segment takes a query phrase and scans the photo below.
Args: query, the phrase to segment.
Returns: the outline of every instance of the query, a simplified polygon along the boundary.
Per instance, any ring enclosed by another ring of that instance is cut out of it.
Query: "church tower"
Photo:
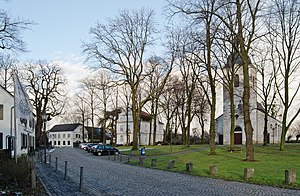
[[[233,114],[235,118],[234,133],[234,144],[237,145],[246,144],[246,138],[244,125],[243,104],[243,91],[244,89],[243,84],[244,80],[243,71],[243,62],[239,55],[236,53],[234,57],[230,55],[227,62],[226,69],[232,69],[232,66],[234,66],[234,103],[235,113]],[[256,135],[255,135],[257,128],[257,90],[256,92],[257,84],[257,70],[251,63],[249,66],[250,92],[250,113],[252,126],[254,131],[253,134],[253,141],[256,142]],[[230,99],[230,95],[226,87],[223,86],[223,144],[230,144],[231,113],[230,106],[231,104]]]

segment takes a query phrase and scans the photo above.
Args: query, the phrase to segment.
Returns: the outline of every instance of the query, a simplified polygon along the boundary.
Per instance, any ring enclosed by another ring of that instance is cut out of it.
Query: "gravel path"
[[[242,195],[276,195],[280,196],[289,195],[300,195],[300,190],[294,190],[236,182],[194,176],[153,169],[145,168],[123,164],[118,161],[114,161],[113,155],[109,161],[107,157],[100,157],[94,156],[80,149],[62,148],[51,152],[52,161],[49,168],[49,164],[39,163],[36,164],[36,170],[37,174],[47,189],[48,195],[65,195],[63,196],[74,195],[111,195],[146,196],[189,195],[189,196],[196,195],[235,195],[233,196]],[[83,190],[79,191],[80,167],[83,167]],[[65,161],[67,161],[68,170],[67,171],[67,179],[64,179],[64,175]],[[55,171],[55,157],[58,157],[58,171]]]

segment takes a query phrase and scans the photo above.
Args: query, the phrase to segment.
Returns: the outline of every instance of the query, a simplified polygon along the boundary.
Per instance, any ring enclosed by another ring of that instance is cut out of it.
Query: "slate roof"
[[[51,132],[55,132],[70,131],[74,131],[77,127],[81,125],[80,123],[76,123],[74,124],[61,124],[53,126],[49,131]]]

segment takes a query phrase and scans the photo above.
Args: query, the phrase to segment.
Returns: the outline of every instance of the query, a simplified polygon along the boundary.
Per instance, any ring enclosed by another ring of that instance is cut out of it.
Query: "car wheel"
[[[103,153],[99,152],[97,154],[98,156],[102,156],[100,155]]]

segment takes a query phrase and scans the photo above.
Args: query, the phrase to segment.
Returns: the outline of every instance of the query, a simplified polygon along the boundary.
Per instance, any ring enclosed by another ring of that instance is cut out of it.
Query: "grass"
[[[237,181],[254,183],[258,184],[299,189],[300,189],[300,181],[299,177],[294,185],[287,185],[284,183],[285,177],[285,170],[292,169],[296,169],[296,171],[300,171],[300,144],[288,144],[285,151],[279,151],[279,145],[262,146],[260,145],[255,146],[255,162],[248,162],[244,161],[246,156],[245,153],[245,146],[240,147],[241,151],[237,151],[230,153],[227,146],[218,147],[216,151],[218,155],[209,155],[209,145],[193,145],[189,148],[182,146],[172,146],[172,154],[170,146],[153,146],[146,148],[146,154],[144,163],[144,167],[150,167],[152,158],[157,158],[157,169],[168,170],[167,165],[170,160],[175,160],[175,168],[171,171],[186,173],[186,163],[191,162],[193,163],[193,170],[189,173],[192,175],[210,177],[209,168],[212,165],[217,165],[217,174],[214,178]],[[244,180],[244,168],[255,168],[254,177],[249,180]],[[138,159],[133,159],[129,164],[139,165]],[[138,156],[140,151],[133,151],[132,155]],[[123,154],[127,154],[131,151],[124,151]],[[120,149],[131,149],[128,147],[123,147]]]

